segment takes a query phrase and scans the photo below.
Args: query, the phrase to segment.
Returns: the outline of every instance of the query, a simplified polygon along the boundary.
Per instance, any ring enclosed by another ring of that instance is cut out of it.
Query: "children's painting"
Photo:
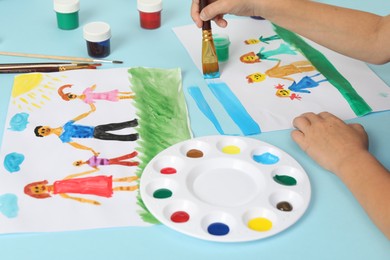
[[[187,110],[182,89],[181,73],[180,69],[159,69],[138,67],[117,69],[72,71],[46,74],[40,73],[22,74],[15,77],[6,123],[1,151],[0,192],[0,233],[61,231],[128,226],[147,226],[157,222],[145,207],[139,194],[138,187],[143,168],[157,153],[178,142],[191,138]]]
[[[205,79],[205,84],[201,86],[188,86],[186,93],[191,117],[195,113],[203,115],[204,120],[220,134],[253,135],[263,132],[292,128],[292,121],[296,116],[309,111],[317,113],[324,111],[330,112],[345,120],[375,112],[390,109],[390,88],[379,78],[373,73],[365,63],[343,56],[282,28],[272,24],[265,20],[257,20],[249,18],[228,19],[228,27],[223,29],[214,25],[213,32],[214,40],[229,37],[230,41],[228,61],[220,62],[220,79]],[[193,25],[172,28],[186,49],[200,72],[202,71],[201,54],[201,29]]]

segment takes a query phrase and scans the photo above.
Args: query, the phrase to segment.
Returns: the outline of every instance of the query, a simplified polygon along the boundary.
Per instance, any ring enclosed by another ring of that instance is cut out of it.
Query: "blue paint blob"
[[[4,194],[0,196],[0,212],[5,216],[8,218],[13,218],[17,217],[19,209],[17,202],[17,196],[13,194]]]
[[[28,123],[28,120],[29,114],[22,112],[24,113],[18,113],[13,116],[10,121],[10,126],[9,130],[18,131],[22,131],[27,128],[26,127]]]
[[[253,155],[253,160],[254,160],[259,163],[268,165],[275,164],[279,161],[279,157],[268,152],[267,152],[260,155]]]
[[[11,173],[14,172],[20,171],[20,166],[23,162],[25,157],[23,156],[25,155],[21,154],[15,152],[13,153],[7,154],[4,159],[4,165],[5,169]]]
[[[218,222],[216,222],[209,225],[207,230],[209,233],[209,234],[217,236],[223,236],[229,233],[230,229],[229,228],[226,224]]]

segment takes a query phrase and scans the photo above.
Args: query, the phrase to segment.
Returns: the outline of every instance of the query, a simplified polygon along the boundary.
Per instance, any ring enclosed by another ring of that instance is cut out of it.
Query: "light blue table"
[[[258,139],[274,144],[295,157],[307,171],[312,183],[312,198],[311,205],[302,219],[289,229],[275,236],[266,239],[244,243],[218,243],[205,241],[186,236],[161,225],[137,228],[133,227],[71,232],[5,235],[0,235],[0,259],[152,259],[317,259],[361,259],[390,260],[390,242],[372,223],[354,198],[340,180],[314,163],[290,139],[289,130],[259,134]],[[113,34],[111,59],[125,60],[125,67],[138,66],[168,68],[180,67],[183,72],[183,87],[205,84],[202,76],[173,32],[170,28],[192,23],[189,13],[191,0],[164,0],[162,28],[149,31],[140,29],[135,1],[118,0],[114,1],[88,0],[81,0],[80,28],[72,31],[62,31],[57,28],[51,0],[0,0],[0,50],[33,53],[42,53],[73,56],[86,56],[86,49],[82,34],[82,26],[91,21],[105,21],[111,25]],[[381,112],[350,121],[362,123],[369,134],[372,152],[386,167],[390,169],[390,112]],[[365,10],[383,15],[390,13],[390,2],[386,0],[356,1],[349,0],[322,0],[325,2]],[[0,75],[0,138],[2,137],[5,119],[14,75]],[[390,86],[390,64],[382,66],[370,66]],[[195,127],[195,136],[214,134],[210,128]],[[0,63],[26,61],[17,57],[0,57]],[[197,119],[201,127],[204,119]],[[116,67],[105,64],[105,68]]]

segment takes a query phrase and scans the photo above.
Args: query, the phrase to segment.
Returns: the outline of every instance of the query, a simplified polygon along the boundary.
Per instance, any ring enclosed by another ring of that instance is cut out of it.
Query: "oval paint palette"
[[[289,155],[275,146],[252,138],[227,136],[207,136],[189,140],[173,145],[160,153],[152,159],[143,172],[140,183],[140,190],[143,201],[151,213],[162,223],[171,228],[188,235],[202,239],[214,241],[229,242],[250,241],[264,238],[277,234],[294,224],[304,213],[309,205],[311,194],[311,186],[307,175],[302,167]]]

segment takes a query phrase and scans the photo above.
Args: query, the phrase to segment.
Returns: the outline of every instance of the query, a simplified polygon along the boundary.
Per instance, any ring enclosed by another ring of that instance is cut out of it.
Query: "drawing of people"
[[[297,84],[295,81],[287,88],[289,89],[284,89],[284,85],[278,84],[275,88],[277,89],[276,94],[276,96],[281,97],[288,97],[292,100],[296,99],[300,100],[301,98],[302,97],[297,94],[291,92],[306,93],[312,93],[307,89],[310,88],[318,87],[321,82],[327,81],[327,79],[323,79],[318,81],[313,80],[314,77],[321,75],[322,74],[318,73],[312,76],[304,76]]]
[[[47,180],[35,182],[28,184],[24,187],[24,193],[34,198],[41,199],[49,198],[53,195],[59,195],[64,198],[75,200],[82,203],[89,203],[95,205],[101,205],[101,203],[95,200],[72,196],[67,194],[80,194],[91,195],[109,198],[111,197],[115,191],[133,191],[138,189],[138,185],[128,186],[121,186],[113,187],[113,182],[133,182],[139,178],[135,176],[118,178],[113,179],[112,176],[100,175],[95,176],[78,178],[68,177],[62,180],[55,181],[52,185],[49,185]]]
[[[301,78],[297,84],[295,81],[287,88],[291,90],[291,91],[303,93],[309,93],[311,92],[307,89],[309,88],[313,88],[319,86],[320,83],[328,80],[326,79],[325,79],[318,81],[313,80],[313,78],[322,74],[318,73],[312,76],[304,76],[302,79]]]
[[[281,61],[278,61],[276,65],[270,69],[269,69],[264,73],[270,77],[284,79],[293,81],[295,80],[289,77],[285,77],[287,76],[298,73],[307,72],[316,70],[316,69],[309,61],[305,60],[301,61],[293,62],[291,64],[280,66]]]
[[[280,44],[280,46],[276,49],[272,50],[264,51],[265,49],[263,46],[257,54],[256,54],[259,58],[261,60],[278,60],[280,59],[270,57],[283,54],[296,55],[296,52],[291,49],[290,49],[289,45],[285,44]]]
[[[302,97],[297,94],[290,92],[292,91],[288,89],[284,89],[284,85],[283,85],[280,84],[275,87],[277,90],[275,94],[279,97],[287,97],[291,99],[291,100],[298,99],[296,100],[301,100]]]
[[[260,58],[253,52],[248,52],[250,53],[242,54],[244,55],[240,56],[240,60],[241,62],[249,64],[258,63],[260,62]]]
[[[261,60],[280,60],[276,58],[270,58],[273,56],[284,54],[296,55],[296,52],[291,49],[290,49],[289,45],[285,44],[281,44],[277,49],[265,51],[264,52],[265,48],[263,47],[261,48],[258,53],[251,52],[244,54],[240,57],[240,61],[244,63],[250,64],[257,63],[261,62]]]
[[[93,156],[87,160],[86,161],[80,160],[74,162],[73,165],[76,166],[81,166],[86,164],[93,168],[98,169],[99,166],[112,165],[134,166],[138,166],[140,162],[132,161],[124,161],[131,158],[133,158],[138,155],[137,151],[134,151],[134,152],[117,157],[108,159],[109,158],[103,158],[95,156]]]
[[[134,98],[134,93],[132,92],[119,92],[117,89],[105,92],[94,92],[96,88],[96,84],[91,87],[85,89],[82,94],[79,95],[71,93],[64,93],[65,88],[71,88],[72,86],[73,85],[69,84],[61,86],[58,90],[58,93],[61,97],[63,100],[68,101],[72,100],[79,99],[88,104],[95,103],[95,100],[102,100],[116,102],[122,99],[130,99]]]
[[[75,118],[67,122],[62,126],[54,128],[47,126],[39,126],[35,127],[34,132],[37,137],[44,137],[48,136],[52,134],[58,136],[63,143],[67,143],[78,149],[89,150],[96,156],[99,154],[91,148],[80,144],[73,141],[73,138],[93,138],[103,140],[128,141],[133,141],[137,140],[139,136],[138,133],[134,133],[123,135],[114,134],[109,132],[122,129],[134,127],[138,125],[137,119],[132,120],[118,123],[112,123],[101,125],[95,126],[91,126],[76,124],[74,123],[86,117],[96,110],[95,106],[91,103],[91,110],[78,116]]]

